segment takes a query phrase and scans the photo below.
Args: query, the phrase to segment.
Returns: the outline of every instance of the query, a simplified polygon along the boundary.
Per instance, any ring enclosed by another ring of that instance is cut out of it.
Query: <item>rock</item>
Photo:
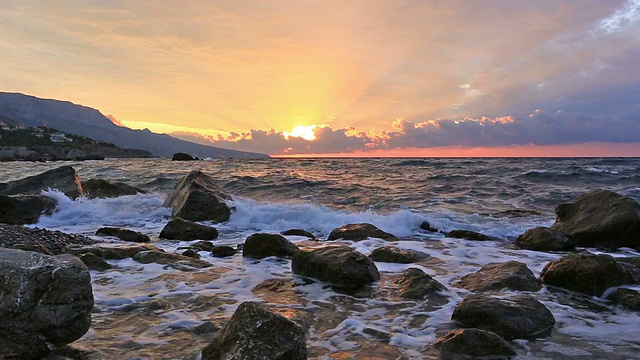
[[[640,257],[619,257],[615,260],[619,263],[626,263],[631,265],[635,267],[640,269]]]
[[[541,303],[532,297],[525,295],[512,296],[508,298],[499,298],[481,294],[472,294],[458,304],[453,313],[451,319],[457,321],[462,327],[477,328],[494,332],[508,340],[516,338],[529,338],[545,334],[555,325],[555,319],[550,311]]]
[[[104,259],[111,260],[119,260],[123,259],[132,258],[137,254],[144,251],[161,251],[157,248],[152,246],[144,245],[114,245],[105,246],[103,245],[99,247],[102,251]]]
[[[327,240],[335,240],[342,239],[356,241],[365,240],[369,238],[377,238],[385,240],[397,240],[397,238],[393,235],[383,231],[371,224],[365,223],[360,223],[358,224],[348,224],[332,230]]]
[[[236,254],[237,250],[230,246],[215,246],[209,251],[211,251],[211,255],[215,257],[228,257],[232,256]]]
[[[456,358],[456,355],[463,355],[474,358],[477,357],[504,356],[508,357],[517,355],[515,350],[501,337],[495,333],[475,328],[470,328],[466,329],[457,329],[450,332],[443,337],[439,338],[434,345],[437,348],[441,351],[443,358],[448,359]]]
[[[32,252],[0,248],[0,318],[0,358],[11,358],[30,359],[43,357],[56,347],[61,347],[78,339],[90,328],[93,300],[90,275],[86,266],[74,256],[69,254],[50,256]]]
[[[62,192],[67,196],[74,199],[83,194],[83,189],[79,178],[75,170],[70,166],[63,166],[61,167],[47,171],[43,173],[18,180],[5,183],[0,189],[0,195],[40,195],[42,191],[50,189],[56,189]]]
[[[203,221],[207,220],[215,222],[223,222],[228,220],[232,210],[226,205],[225,200],[229,200],[230,196],[223,192],[222,190],[212,178],[198,170],[194,170],[179,181],[163,204],[164,207],[173,207],[173,216],[192,221]]]
[[[531,270],[523,263],[516,261],[509,261],[505,263],[490,264],[483,267],[475,273],[463,276],[460,280],[454,283],[453,286],[466,289],[473,292],[497,291],[505,289],[516,291],[537,291],[541,289],[541,285]]]
[[[447,303],[447,298],[439,293],[447,290],[447,287],[437,281],[420,269],[416,268],[410,268],[405,270],[401,276],[396,282],[399,286],[399,294],[402,299],[409,300],[419,300],[417,301],[427,300],[430,304],[438,306]]]
[[[119,228],[103,227],[98,229],[95,234],[101,236],[113,236],[119,238],[120,240],[132,242],[141,243],[150,242],[149,236],[140,233],[132,230]]]
[[[496,239],[477,232],[466,230],[453,230],[445,234],[447,237],[463,239],[471,240],[476,241],[491,241]]]
[[[346,246],[329,246],[310,250],[301,250],[295,253],[292,259],[291,267],[294,274],[317,279],[331,284],[341,289],[349,291],[357,290],[379,280],[380,276],[378,270],[373,261],[364,255]]]
[[[19,249],[29,249],[49,255],[56,255],[65,253],[65,247],[76,245],[81,246],[95,243],[94,240],[85,236],[74,234],[68,234],[58,231],[50,231],[45,229],[33,228],[28,228],[23,226],[17,225],[0,224],[0,247]]]
[[[374,250],[369,256],[372,260],[379,262],[397,263],[406,264],[418,262],[425,259],[430,255],[416,251],[400,249],[394,246],[383,246]]]
[[[207,241],[199,241],[196,243],[189,246],[192,248],[194,248],[200,251],[206,251],[211,252],[217,246],[212,243],[213,242]]]
[[[195,259],[200,259],[201,257],[197,252],[191,249],[187,249],[180,255]]]
[[[546,264],[541,273],[541,279],[544,284],[556,286],[569,290],[595,296],[601,296],[608,288],[628,284],[636,284],[638,280],[630,269],[620,264],[611,256],[603,254],[598,255],[583,253],[578,254],[572,254]]]
[[[218,232],[216,228],[203,225],[190,221],[177,218],[168,222],[166,226],[162,230],[159,236],[162,238],[170,240],[178,240],[187,241],[199,239],[202,240],[212,240],[218,238]]]
[[[307,351],[304,331],[301,327],[292,321],[280,315],[267,310],[254,302],[243,302],[238,308],[224,327],[216,333],[210,343],[202,351],[202,360],[237,359],[290,360],[307,360]]]
[[[184,153],[177,152],[179,153],[174,153],[172,157],[172,161],[191,161],[196,160],[191,155]]]
[[[48,197],[41,195],[29,195],[7,196],[0,195],[0,223],[19,225],[36,223],[41,215],[50,215],[57,205],[56,201]]]
[[[516,246],[522,249],[537,251],[569,251],[575,248],[574,244],[562,233],[556,230],[546,227],[538,227],[528,230],[516,238],[515,243]]]
[[[636,248],[640,246],[640,204],[632,199],[607,190],[595,190],[575,198],[572,202],[558,205],[555,210],[557,217],[556,221],[550,228],[562,232],[574,242],[576,246],[589,247],[605,247],[609,248],[628,247]]]
[[[612,294],[607,297],[607,299],[612,301],[634,311],[640,311],[640,292],[636,290],[624,288],[617,288]]]
[[[438,232],[439,230],[431,225],[429,222],[425,221],[423,221],[420,226],[420,229],[431,232]]]
[[[200,269],[210,267],[213,265],[206,261],[192,258],[185,256],[159,251],[150,250],[148,251],[143,251],[139,252],[133,256],[133,259],[144,264],[154,263],[168,265],[179,270],[191,270],[190,268]]]
[[[285,236],[301,236],[306,237],[312,239],[316,239],[316,237],[311,233],[307,231],[300,229],[291,229],[283,232],[281,234]]]
[[[210,321],[206,321],[199,324],[197,325],[192,328],[191,329],[192,332],[198,335],[209,334],[214,333],[220,330],[220,328]]]
[[[259,233],[250,235],[245,241],[243,248],[243,257],[262,258],[271,256],[286,257],[291,256],[298,251],[298,247],[292,243],[283,236],[279,234]]]
[[[121,182],[111,182],[101,179],[91,179],[82,182],[82,186],[84,193],[84,195],[90,199],[99,198],[113,198],[127,195],[146,194],[146,191]]]
[[[102,271],[107,270],[113,267],[109,264],[102,258],[90,253],[85,253],[77,257],[87,266],[88,270],[95,270]]]

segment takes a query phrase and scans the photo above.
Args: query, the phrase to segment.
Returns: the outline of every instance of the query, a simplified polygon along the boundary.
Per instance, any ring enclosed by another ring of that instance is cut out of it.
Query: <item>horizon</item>
[[[234,4],[218,1],[195,1],[178,7],[169,2],[130,1],[125,4],[81,3],[77,4],[30,0],[0,5],[0,31],[7,35],[0,39],[1,64],[5,70],[0,76],[1,90],[69,102],[97,109],[116,125],[162,133],[204,145],[268,154],[274,157],[402,157],[406,158],[523,157],[640,157],[640,76],[635,75],[640,52],[640,0],[572,0],[525,3],[495,0],[481,3],[465,0],[447,2],[385,1],[365,4],[330,1],[245,2]]]

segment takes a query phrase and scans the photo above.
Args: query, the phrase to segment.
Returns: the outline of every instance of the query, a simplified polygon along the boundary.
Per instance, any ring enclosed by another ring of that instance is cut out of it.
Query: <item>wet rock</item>
[[[516,246],[522,249],[537,251],[569,251],[575,248],[574,243],[562,233],[556,230],[546,227],[535,227],[537,228],[530,229],[516,238],[515,243]]]
[[[159,237],[170,240],[178,240],[187,241],[199,239],[202,240],[212,240],[218,238],[218,232],[216,228],[203,225],[190,221],[177,218],[168,222],[166,226],[162,230]]]
[[[331,284],[341,289],[349,291],[357,290],[381,279],[377,268],[371,259],[347,246],[328,246],[310,250],[301,250],[295,253],[292,259],[291,267],[294,274],[317,279]]]
[[[292,243],[283,236],[279,234],[261,233],[251,234],[246,240],[242,249],[244,257],[261,258],[272,256],[285,257],[289,257],[298,251],[298,247]]]
[[[102,249],[98,246],[88,245],[70,245],[64,248],[64,253],[72,254],[78,257],[84,254],[90,254],[100,258],[104,260],[104,253]]]
[[[195,259],[177,254],[169,253],[161,251],[142,251],[133,256],[134,260],[144,264],[154,263],[168,265],[179,270],[188,270],[191,268],[200,269],[209,267],[213,264],[203,260]]]
[[[197,160],[191,156],[192,155],[186,153],[182,153],[178,152],[179,153],[174,153],[172,157],[172,161],[190,161]]]
[[[374,250],[369,256],[373,260],[379,262],[397,263],[406,264],[418,262],[425,259],[430,255],[416,251],[400,249],[394,246],[383,246]]]
[[[205,321],[198,325],[195,326],[190,330],[194,333],[198,335],[209,334],[214,333],[220,330],[220,328],[210,321]]]
[[[228,257],[232,256],[236,254],[237,250],[230,246],[215,246],[209,251],[211,251],[211,255],[215,257]]]
[[[65,253],[65,248],[69,246],[76,245],[80,246],[96,243],[93,239],[81,235],[69,234],[58,231],[50,231],[45,229],[33,228],[28,228],[23,226],[17,225],[0,224],[0,247],[20,249],[33,249],[29,251],[35,251],[50,255],[55,255]]]
[[[612,294],[607,297],[607,299],[612,301],[634,311],[640,311],[640,292],[636,290],[624,288],[617,288]]]
[[[132,258],[140,252],[145,251],[161,251],[157,248],[152,246],[146,245],[112,245],[108,246],[99,246],[103,253],[104,259],[111,260],[119,260],[123,259]]]
[[[537,291],[541,289],[541,284],[530,269],[523,263],[515,261],[509,261],[505,263],[491,264],[483,267],[475,273],[463,276],[460,280],[454,283],[453,286],[466,289],[473,292],[497,291],[505,289],[516,291]]]
[[[230,199],[230,196],[223,191],[211,177],[197,170],[191,172],[185,177],[178,182],[162,206],[173,208],[172,216],[186,220],[195,221],[204,221],[223,222],[228,220],[232,210],[226,205],[225,201]]]
[[[447,298],[439,293],[447,290],[446,286],[437,281],[420,269],[416,268],[410,268],[405,270],[401,276],[396,282],[399,286],[399,293],[400,297],[406,300],[427,300],[432,305],[439,306],[447,303]]]
[[[83,191],[85,196],[91,199],[98,198],[114,198],[127,195],[135,195],[140,193],[145,195],[146,191],[121,182],[112,182],[102,179],[91,179],[82,182]]]
[[[125,312],[139,311],[147,313],[152,313],[159,310],[165,310],[171,308],[171,304],[165,299],[153,299],[151,300],[131,303],[121,306],[118,310]]]
[[[119,228],[107,227],[102,227],[96,231],[95,235],[104,236],[113,236],[118,238],[124,241],[140,243],[150,242],[149,236],[140,233],[132,230]]]
[[[300,229],[291,229],[283,232],[281,234],[285,236],[301,236],[306,237],[312,239],[316,239],[316,237],[311,233],[307,231]]]
[[[107,270],[113,267],[109,264],[102,258],[90,253],[85,253],[77,257],[87,266],[88,270],[95,270],[102,271]]]
[[[39,358],[48,354],[52,348],[61,347],[78,339],[88,331],[91,321],[91,310],[93,306],[93,299],[90,274],[86,266],[74,256],[68,254],[49,256],[38,253],[8,249],[0,249],[0,317],[0,358],[15,358],[26,359]]]
[[[544,284],[560,287],[569,290],[595,296],[601,296],[607,288],[628,284],[636,284],[638,280],[630,269],[619,264],[614,258],[609,255],[601,254],[597,255],[584,253],[579,254],[572,254],[546,264],[541,273],[541,279]]]
[[[605,247],[609,248],[628,247],[636,248],[640,246],[640,204],[632,199],[608,190],[595,190],[575,198],[572,202],[558,205],[555,210],[557,217],[556,221],[551,228],[563,233],[573,241],[576,246],[589,247]]]
[[[36,223],[42,214],[50,215],[57,205],[56,201],[48,197],[41,195],[26,195],[8,196],[0,195],[0,223],[19,225],[24,224],[31,224]]]
[[[342,239],[356,241],[365,240],[369,238],[377,238],[385,240],[397,240],[397,238],[393,235],[383,231],[371,224],[365,223],[359,223],[357,224],[348,224],[332,230],[327,240],[335,240]]]
[[[200,251],[206,251],[210,252],[217,246],[212,243],[213,242],[208,241],[199,241],[196,243],[189,246]]]
[[[238,308],[224,327],[215,334],[210,344],[205,347],[202,352],[202,360],[236,359],[297,360],[307,359],[307,351],[304,331],[301,327],[292,321],[280,315],[267,310],[255,302],[243,302]]]
[[[445,234],[447,237],[463,239],[471,240],[476,241],[491,241],[496,239],[480,233],[472,231],[466,230],[453,230]]]
[[[431,225],[429,222],[425,221],[423,221],[420,226],[420,229],[431,232],[438,232],[439,230]]]
[[[83,194],[83,189],[79,178],[74,168],[70,166],[64,166],[36,175],[27,177],[22,179],[4,183],[0,190],[0,195],[40,195],[42,191],[50,189],[55,189],[63,193],[67,196],[74,199]]]
[[[495,333],[475,328],[469,328],[467,329],[457,329],[450,332],[437,340],[434,346],[440,350],[444,359],[452,359],[484,357],[508,357],[517,355],[515,350],[501,337]]]
[[[514,296],[507,298],[499,298],[481,294],[473,294],[464,299],[455,309],[451,318],[464,327],[481,329],[494,332],[508,340],[516,338],[530,338],[547,333],[555,325],[555,319],[550,311],[541,303],[532,297],[525,295]]]
[[[615,260],[619,263],[626,263],[631,265],[635,267],[640,269],[640,257],[620,257]]]
[[[188,249],[181,253],[182,256],[190,257],[188,258],[200,259],[201,257],[197,252],[191,249]]]

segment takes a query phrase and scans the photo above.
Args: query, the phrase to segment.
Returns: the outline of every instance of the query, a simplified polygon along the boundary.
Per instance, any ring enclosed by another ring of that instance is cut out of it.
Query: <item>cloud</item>
[[[125,127],[125,126],[121,121],[117,119],[112,114],[108,114],[104,116],[111,121],[114,125],[121,127]]]

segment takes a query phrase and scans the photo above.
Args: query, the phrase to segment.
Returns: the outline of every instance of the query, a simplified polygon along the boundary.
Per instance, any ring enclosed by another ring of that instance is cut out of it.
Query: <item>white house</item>
[[[50,136],[50,140],[53,142],[57,142],[57,143],[61,142],[70,141],[71,139],[66,138],[66,137],[64,133],[56,132],[57,133],[52,133]]]

